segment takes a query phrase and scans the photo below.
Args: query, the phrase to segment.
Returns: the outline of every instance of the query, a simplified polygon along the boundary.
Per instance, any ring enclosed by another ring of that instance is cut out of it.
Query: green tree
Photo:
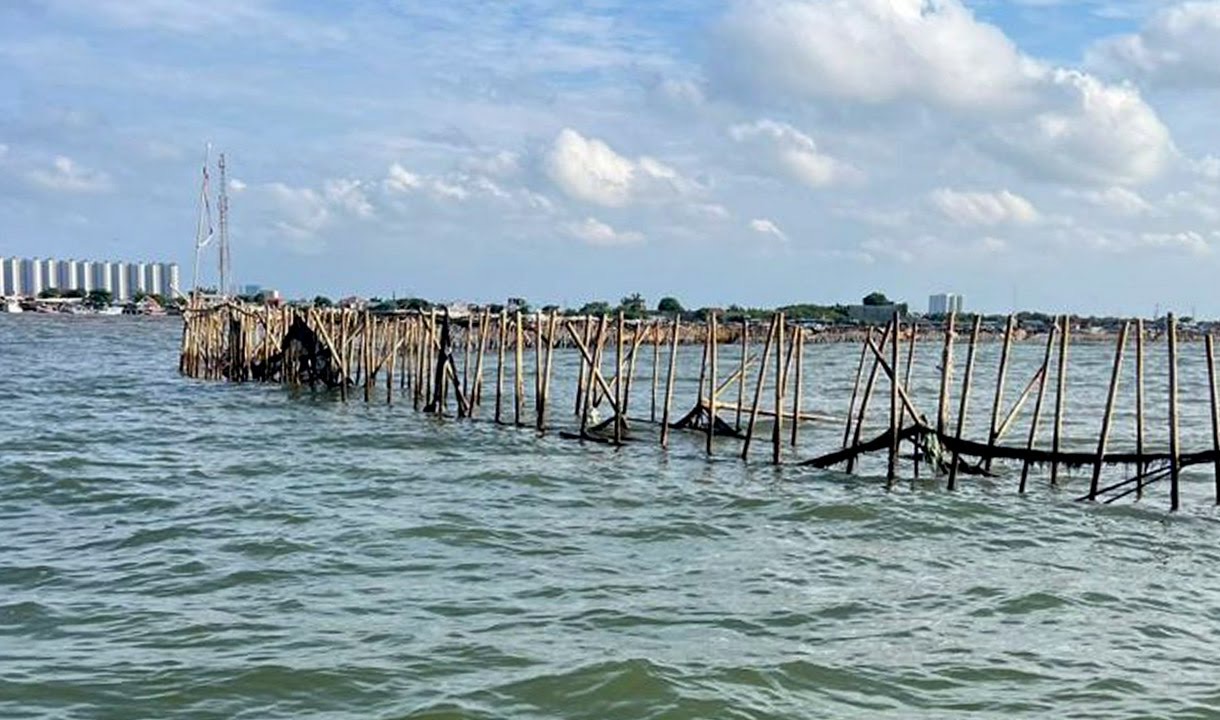
[[[657,312],[668,314],[683,313],[684,309],[680,302],[675,298],[671,296],[666,296],[659,301],[657,307]]]
[[[328,296],[318,295],[313,300],[313,306],[320,308],[328,308],[333,307],[334,303]]]
[[[57,298],[62,297],[61,291],[55,288],[47,288],[38,293],[38,298],[42,299]]]
[[[891,302],[883,292],[875,291],[863,297],[862,303],[867,306],[880,306],[892,304]]]
[[[579,312],[581,315],[598,316],[611,313],[613,309],[610,304],[604,301],[594,301],[586,303],[581,307]]]
[[[85,305],[93,309],[101,309],[109,306],[113,300],[113,296],[110,291],[102,289],[96,289],[89,292],[84,301]]]
[[[629,319],[640,319],[646,317],[647,313],[647,305],[645,299],[638,293],[634,293],[621,299],[619,309],[623,312],[625,317]]]

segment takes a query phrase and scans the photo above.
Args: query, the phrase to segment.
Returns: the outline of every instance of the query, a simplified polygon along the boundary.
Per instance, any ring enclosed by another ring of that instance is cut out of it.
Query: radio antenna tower
[[[221,296],[228,297],[231,293],[231,261],[228,228],[228,213],[229,209],[227,191],[227,182],[225,156],[222,152],[218,158],[219,181],[218,203],[219,259],[219,292]]]

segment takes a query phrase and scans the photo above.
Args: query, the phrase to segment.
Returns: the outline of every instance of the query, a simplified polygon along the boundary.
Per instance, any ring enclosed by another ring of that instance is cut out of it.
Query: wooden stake
[[[523,407],[525,398],[523,356],[523,347],[524,335],[521,313],[518,309],[515,314],[514,378],[514,425],[521,426],[522,422]]]
[[[660,328],[659,324],[654,322],[649,327],[649,331],[651,335],[653,353],[652,362],[650,412],[650,422],[656,423],[657,418],[658,383],[659,377],[659,356],[660,339],[659,332]]]
[[[506,310],[502,309],[499,315],[498,325],[497,361],[495,392],[495,403],[494,422],[498,424],[502,422],[502,407],[503,383],[505,367],[505,347],[507,340],[507,315]]]
[[[1209,330],[1206,339],[1206,351],[1208,367],[1209,389],[1211,412],[1211,418],[1214,461],[1214,477],[1215,499],[1216,504],[1220,506],[1220,406],[1217,389],[1214,347],[1214,338]]]
[[[677,353],[680,328],[680,315],[675,313],[672,325],[672,331],[668,363],[668,370],[663,408],[660,442],[663,448],[667,448],[670,426],[670,415],[674,385]]]
[[[861,442],[863,423],[866,417],[879,370],[879,359],[875,357],[865,386],[863,395],[856,419],[852,443],[853,447]],[[893,325],[887,325],[877,349],[883,352],[894,331]],[[851,473],[856,465],[854,456],[847,461],[847,472]]]
[[[1144,448],[1144,404],[1145,398],[1144,387],[1144,338],[1145,334],[1143,319],[1138,319],[1136,329],[1136,452],[1141,458],[1137,465],[1137,476],[1143,476],[1146,472],[1147,465],[1142,459]],[[1137,501],[1142,498],[1143,479],[1137,481],[1136,492]]]
[[[1088,500],[1095,500],[1098,492],[1102,467],[1112,420],[1114,407],[1117,396],[1123,356],[1130,325],[1130,322],[1124,322],[1119,337],[1114,359],[1109,389],[1099,437],[1097,456],[1093,469]]]
[[[1168,335],[1169,370],[1169,418],[1170,452],[1171,511],[1177,511],[1180,505],[1179,490],[1180,458],[1179,434],[1178,395],[1177,349],[1177,322],[1173,313],[1168,313],[1167,317]]]
[[[1056,335],[1056,326],[1052,326],[1048,331],[1044,353],[1044,357],[1038,375],[1040,376],[1039,385],[1026,447],[1027,451],[1033,449],[1037,437],[1040,415],[1043,404],[1049,376],[1050,361]],[[1026,490],[1030,464],[1029,460],[1024,460],[1019,487],[1019,492],[1023,494]]]
[[[710,312],[708,320],[708,337],[707,342],[710,371],[708,382],[707,415],[706,452],[709,456],[713,454],[713,442],[717,414],[716,407],[717,366],[718,356],[717,331],[717,318],[715,312]]]
[[[803,344],[804,332],[802,326],[796,325],[794,329],[796,353],[795,368],[795,378],[793,400],[792,422],[790,443],[792,447],[796,447],[798,440],[798,432],[801,416],[801,408],[803,392]]]
[[[898,433],[901,414],[899,403],[899,389],[900,385],[898,372],[900,353],[901,327],[899,313],[895,310],[892,321],[894,330],[891,348],[890,406],[889,427],[891,433],[887,467],[887,487],[891,487],[897,475],[899,448],[899,438]]]
[[[1052,444],[1052,452],[1057,455],[1060,449],[1062,430],[1062,419],[1066,401],[1067,361],[1071,321],[1069,316],[1063,315],[1059,347],[1057,387]],[[1057,485],[1059,465],[1057,458],[1052,457],[1050,480],[1052,486]]]
[[[785,381],[783,355],[785,324],[784,312],[780,312],[777,316],[776,351],[775,414],[772,438],[772,463],[778,465],[781,457],[784,396],[784,385]]]
[[[988,440],[988,450],[994,448],[998,438],[998,424],[1003,398],[1007,367],[1015,321],[1014,316],[1010,314],[1007,319],[1001,354],[991,418]],[[990,455],[984,459],[984,470],[991,471],[992,459]]]
[[[947,317],[944,344],[941,362],[941,380],[938,409],[937,428],[938,434],[944,434],[948,423],[949,390],[951,381],[953,357],[953,343],[955,332],[956,313],[951,311]]]
[[[738,390],[737,407],[735,421],[735,429],[740,433],[745,396],[744,397],[748,358],[749,336],[749,319],[744,314],[741,320],[741,355],[738,379]]]
[[[752,405],[742,449],[742,459],[746,461],[752,439],[765,380],[772,344],[776,334],[777,322],[780,316],[774,315],[771,321],[760,364],[758,378],[755,388]]]
[[[959,410],[956,420],[955,440],[961,440],[967,413],[975,354],[982,317],[976,314],[972,328],[966,368],[963,380],[962,395],[960,399]],[[959,452],[955,444],[949,471],[948,489],[953,491],[956,487],[956,478],[959,459]]]

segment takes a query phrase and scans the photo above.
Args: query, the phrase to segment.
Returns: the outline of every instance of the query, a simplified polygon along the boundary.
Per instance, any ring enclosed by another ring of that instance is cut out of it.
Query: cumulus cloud
[[[1220,0],[1196,1],[1192,0],[1163,7],[1155,12],[1137,33],[1121,35],[1103,40],[1093,46],[1086,55],[1088,63],[1102,72],[1112,73],[1121,77],[1133,77],[1147,83],[1184,87],[1220,87],[1220,4]]]
[[[35,168],[28,173],[28,179],[33,183],[43,188],[59,192],[78,193],[98,193],[111,191],[114,187],[109,175],[104,172],[83,167],[67,156],[57,156],[53,161],[51,168]]]
[[[645,156],[633,160],[619,154],[603,141],[596,138],[587,138],[568,127],[559,133],[546,157],[546,172],[553,183],[564,193],[574,199],[606,207],[621,207],[637,202],[657,202],[688,194],[695,186],[671,167],[653,158]]]
[[[750,221],[749,226],[756,233],[773,236],[786,244],[789,240],[788,236],[780,229],[776,223],[769,219],[759,218]]]
[[[764,119],[751,123],[734,125],[728,130],[732,139],[750,149],[754,161],[768,170],[776,170],[809,187],[818,188],[860,176],[855,169],[820,151],[812,138],[787,124]]]
[[[1023,54],[1001,30],[977,19],[960,0],[738,0],[720,30],[725,46],[714,76],[738,95],[784,107],[796,102],[843,109],[845,102],[865,106],[899,103],[934,111],[933,118],[958,124],[957,133],[984,150],[1039,180],[1114,185],[1144,183],[1158,176],[1175,153],[1169,131],[1133,85],[1108,83],[1080,70],[1059,68]]]
[[[1029,92],[1038,72],[1037,64],[1022,55],[1000,29],[977,20],[971,11],[956,0],[747,0],[737,3],[721,25],[721,37],[732,55],[716,68],[722,79],[739,90],[810,99],[843,99],[872,104],[911,99],[955,108],[990,109],[1012,105]]]
[[[607,224],[589,216],[582,222],[569,223],[566,227],[566,231],[572,236],[590,245],[608,247],[638,244],[644,241],[644,237],[640,232],[626,231],[619,231]]]
[[[993,136],[1000,154],[1015,160],[1020,168],[1037,177],[1062,181],[1117,185],[1145,183],[1158,177],[1176,153],[1169,131],[1132,85],[1107,85],[1090,75],[1072,70],[1057,70],[1050,76],[1047,95],[1039,110],[1027,119],[996,127]]]
[[[1039,216],[1033,205],[1025,198],[1006,190],[995,192],[965,192],[942,188],[933,192],[930,197],[933,206],[949,219],[959,224],[970,225],[992,226],[1007,223],[1026,224],[1036,221]]]
[[[1093,189],[1081,191],[1070,190],[1064,193],[1067,197],[1081,200],[1093,206],[1098,207],[1117,215],[1132,217],[1152,213],[1154,209],[1150,203],[1137,193],[1122,187],[1110,187],[1103,189]]]

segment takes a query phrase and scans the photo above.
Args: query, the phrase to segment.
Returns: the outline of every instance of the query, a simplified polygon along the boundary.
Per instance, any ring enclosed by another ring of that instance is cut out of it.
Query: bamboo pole
[[[741,457],[745,461],[748,457],[748,452],[751,444],[761,398],[766,377],[767,367],[776,330],[778,315],[772,317],[759,368],[759,373],[755,388],[750,415],[747,424],[747,429],[743,444]]]
[[[710,457],[713,453],[713,442],[717,414],[716,409],[716,393],[718,350],[717,337],[717,318],[715,312],[710,312],[708,320],[708,336],[707,343],[710,369],[708,381],[706,452]]]
[[[394,372],[396,357],[399,349],[398,344],[398,333],[399,329],[397,320],[391,320],[388,328],[389,334],[388,340],[389,344],[386,373],[386,390],[387,394],[386,401],[387,405],[393,405],[393,392]]]
[[[662,448],[667,448],[670,426],[670,415],[674,385],[680,326],[680,314],[675,314],[673,319],[666,385],[663,407],[662,424],[660,441]]]
[[[497,363],[495,391],[495,403],[494,422],[498,424],[502,422],[503,412],[503,384],[505,365],[505,347],[507,340],[507,315],[506,310],[502,309],[499,315],[498,322]]]
[[[988,442],[989,451],[994,447],[998,439],[998,427],[999,417],[1003,400],[1008,363],[1015,321],[1011,313],[1007,319],[1003,341],[992,410]],[[988,472],[991,468],[992,459],[989,455],[984,461],[984,467]]]
[[[1144,414],[1145,396],[1144,373],[1144,339],[1145,335],[1143,319],[1138,319],[1136,327],[1136,452],[1141,458],[1137,465],[1137,474],[1141,476],[1146,473],[1146,464],[1142,458],[1144,450]],[[1142,480],[1137,482],[1136,491],[1137,500],[1142,499],[1142,490],[1143,484]]]
[[[900,385],[898,369],[899,365],[901,337],[900,314],[895,310],[892,321],[894,329],[893,340],[891,344],[890,411],[889,417],[890,443],[887,467],[887,487],[891,487],[897,475],[899,448],[899,437],[898,433],[901,414],[898,401]]]
[[[595,395],[594,391],[595,387],[593,381],[599,377],[599,373],[607,323],[607,317],[604,313],[601,317],[596,336],[596,345],[590,357],[586,358],[590,367],[589,383],[584,396],[584,405],[582,410],[580,434],[582,438],[586,436],[590,416]]]
[[[863,373],[863,369],[868,353],[868,342],[861,342],[861,352],[850,397],[843,434],[842,449],[848,448],[851,437],[852,423],[856,407],[856,402]],[[866,341],[872,338],[875,330],[870,326],[867,331]]]
[[[624,407],[623,392],[625,388],[623,380],[623,352],[625,325],[625,316],[623,311],[619,310],[617,317],[615,365],[614,392],[616,405],[620,409]],[[614,442],[621,445],[623,424],[626,419],[617,411],[614,420]]]
[[[907,347],[907,355],[903,388],[907,393],[911,393],[912,374],[915,351],[918,334],[918,323],[912,323],[911,330],[911,341]],[[920,457],[918,441],[915,437],[911,441],[913,453],[913,479],[917,480],[919,476]],[[900,414],[898,426],[900,432],[903,428],[905,415]]]
[[[656,409],[657,411],[660,347],[659,324],[655,322],[649,326],[653,354],[652,361],[650,407],[650,422],[656,423],[657,417]]]
[[[783,358],[785,323],[784,313],[779,311],[777,320],[776,349],[776,368],[775,415],[772,437],[772,462],[776,465],[780,464],[782,444],[785,373]]]
[[[795,364],[795,378],[793,400],[792,422],[790,443],[792,447],[796,447],[798,440],[798,432],[801,416],[801,408],[803,392],[803,361],[804,331],[802,327],[798,325],[794,327],[796,363]]]
[[[1173,313],[1167,314],[1169,367],[1169,424],[1170,446],[1170,475],[1171,511],[1176,511],[1180,508],[1179,486],[1180,464],[1178,397],[1177,340],[1177,322]]]
[[[540,406],[538,429],[542,431],[546,429],[547,405],[550,398],[550,390],[556,330],[557,330],[557,314],[553,311],[550,315],[547,336],[547,345],[545,367],[542,388],[542,400]]]
[[[749,336],[749,319],[744,314],[741,320],[741,355],[738,379],[738,388],[737,409],[735,415],[735,429],[740,433],[745,396],[745,387],[748,358]]]
[[[535,429],[541,430],[543,412],[542,407],[542,373],[543,369],[542,342],[542,320],[543,316],[541,310],[535,312],[534,335],[535,339],[534,346],[534,382],[535,388],[534,395],[535,417]]]
[[[1214,461],[1214,477],[1215,499],[1216,504],[1220,506],[1220,403],[1218,403],[1218,395],[1216,379],[1214,340],[1210,330],[1206,336],[1206,351],[1208,367],[1208,373],[1212,434]]]
[[[941,381],[938,407],[937,428],[938,434],[944,434],[948,421],[948,407],[953,358],[953,342],[955,333],[956,313],[950,311],[946,323],[945,336],[941,362]]]
[[[1043,360],[1038,374],[1040,377],[1038,389],[1026,447],[1027,451],[1032,450],[1036,441],[1041,413],[1049,374],[1050,362],[1056,334],[1056,327],[1052,326],[1048,331]],[[1023,460],[1022,471],[1019,486],[1019,492],[1023,494],[1026,490],[1030,464],[1029,460]]]
[[[879,368],[879,358],[875,358],[864,388],[864,392],[856,419],[852,443],[853,447],[861,442],[863,424],[866,417],[875,385]],[[887,325],[886,329],[882,335],[878,350],[884,351],[894,332],[892,325]],[[854,470],[856,457],[848,458],[846,471],[850,473]]]
[[[1058,364],[1057,389],[1052,442],[1052,450],[1056,455],[1060,450],[1062,431],[1062,419],[1066,401],[1066,386],[1068,349],[1070,338],[1071,319],[1067,314],[1063,316],[1059,347]],[[1052,458],[1050,480],[1052,486],[1057,485],[1059,465],[1057,458]]]
[[[958,415],[956,421],[955,439],[960,441],[963,433],[968,407],[975,354],[982,317],[976,314],[972,328],[967,358],[967,363],[963,380],[962,395],[960,399]],[[956,478],[959,459],[959,451],[955,445],[949,470],[948,489],[953,491],[956,487]]]
[[[523,356],[524,333],[522,323],[522,314],[519,309],[515,314],[514,377],[514,425],[521,426],[522,422],[523,407],[525,399]]]
[[[1093,502],[1096,498],[1100,482],[1101,472],[1113,415],[1114,406],[1116,401],[1124,351],[1130,326],[1130,322],[1124,322],[1119,337],[1115,354],[1108,394],[1099,437],[1097,455],[1093,469],[1088,499]]]

